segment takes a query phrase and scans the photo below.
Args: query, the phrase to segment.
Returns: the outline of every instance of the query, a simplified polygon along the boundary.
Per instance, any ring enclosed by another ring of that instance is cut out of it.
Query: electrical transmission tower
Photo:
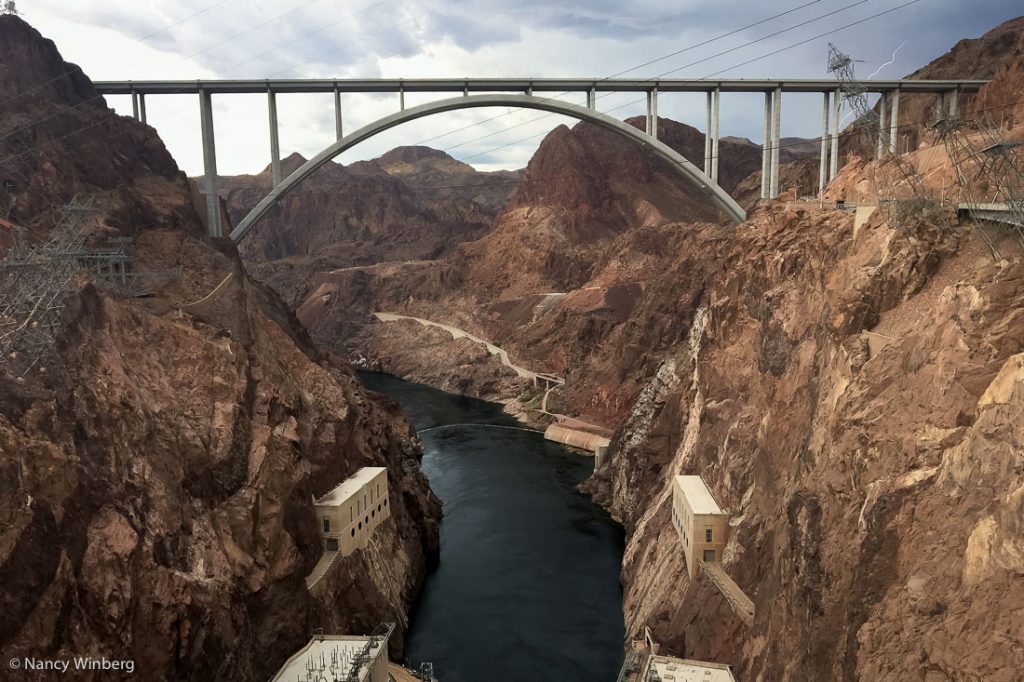
[[[1020,243],[1024,246],[1024,144],[1003,137],[1001,128],[986,119],[968,122],[939,108],[936,112],[936,121],[934,128],[943,144],[954,168],[961,195],[961,203],[965,204],[974,225],[986,242],[995,257],[999,257],[995,239],[983,228],[986,223],[1001,224],[1011,231]]]
[[[76,260],[68,255],[83,251],[86,238],[86,219],[94,210],[93,199],[82,202],[73,201],[60,209],[61,216],[48,241],[33,247],[22,230],[12,235],[13,245],[0,261],[0,370],[20,377],[26,374],[53,348],[54,332],[69,295],[75,288],[75,277],[80,269]]]
[[[96,210],[92,196],[80,202],[77,197],[60,209],[59,221],[44,242],[34,243],[23,229],[11,226],[7,251],[0,259],[0,372],[23,377],[43,360],[54,347],[56,329],[69,297],[86,280],[121,296],[136,297],[150,295],[146,283],[160,283],[180,277],[180,270],[161,272],[141,272],[134,269],[130,238],[116,238],[101,246],[89,246],[90,217]]]
[[[836,76],[843,99],[848,103],[855,116],[854,123],[869,153],[877,152],[879,158],[885,158],[887,163],[895,167],[896,173],[884,172],[890,170],[883,168],[872,170],[871,177],[879,207],[883,212],[890,227],[898,229],[929,212],[936,206],[935,201],[924,188],[917,170],[892,147],[889,131],[883,129],[885,101],[879,103],[880,112],[876,112],[868,103],[868,88],[855,77],[854,66],[855,60],[841,51],[833,44],[829,42],[828,70]]]

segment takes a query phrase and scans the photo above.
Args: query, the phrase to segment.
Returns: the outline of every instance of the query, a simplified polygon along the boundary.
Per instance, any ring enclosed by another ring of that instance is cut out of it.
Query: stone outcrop
[[[55,348],[25,378],[0,378],[0,647],[3,657],[69,658],[76,655],[135,660],[134,678],[152,680],[211,679],[265,680],[314,630],[370,632],[380,621],[397,621],[401,634],[429,562],[436,556],[440,507],[418,467],[421,450],[413,429],[393,402],[363,389],[346,363],[318,350],[275,294],[249,278],[231,246],[206,241],[189,185],[152,129],[110,112],[84,76],[62,61],[55,47],[17,17],[0,15],[0,94],[6,101],[0,124],[0,177],[18,177],[14,218],[41,238],[53,225],[55,208],[76,192],[95,195],[99,211],[89,225],[93,237],[135,236],[136,263],[143,269],[181,269],[181,276],[144,299],[120,299],[81,280],[62,317]],[[320,557],[319,527],[311,501],[365,465],[389,467],[393,513],[366,550],[338,562],[312,597],[303,581]],[[75,679],[113,679],[109,672],[96,671]],[[402,652],[400,635],[392,653]]]
[[[254,275],[280,292],[294,307],[308,293],[309,274],[354,266],[439,258],[452,252],[459,243],[482,236],[517,185],[519,172],[480,172],[442,152],[424,147],[400,147],[375,160],[358,162],[345,166],[329,162],[281,201],[278,208],[263,219],[239,246]],[[220,190],[232,219],[237,222],[270,191],[271,177],[269,168],[257,175],[222,178]],[[281,162],[285,177],[306,160],[294,153]]]

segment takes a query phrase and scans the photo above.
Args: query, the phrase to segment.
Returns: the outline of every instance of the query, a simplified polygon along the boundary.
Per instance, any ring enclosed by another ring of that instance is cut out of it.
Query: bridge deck
[[[726,572],[719,562],[707,562],[701,561],[700,566],[703,573],[708,576],[723,595],[733,610],[748,626],[752,626],[755,612],[753,602],[732,579]]]
[[[567,79],[464,78],[460,79],[291,79],[135,81],[98,81],[93,84],[102,95],[209,93],[265,93],[269,90],[279,93],[388,92],[463,92],[467,93],[588,91],[593,89],[599,92],[644,92],[655,89],[661,92],[707,92],[718,88],[722,92],[766,92],[780,88],[786,92],[823,92],[836,90],[840,85],[833,79],[629,79],[573,78]],[[938,93],[957,91],[963,93],[975,93],[988,80],[873,80],[862,83],[871,92]]]

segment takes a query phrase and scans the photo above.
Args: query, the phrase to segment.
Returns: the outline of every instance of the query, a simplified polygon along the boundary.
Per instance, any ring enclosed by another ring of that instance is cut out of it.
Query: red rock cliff
[[[182,269],[181,278],[157,288],[150,299],[124,299],[103,292],[84,281],[69,300],[54,347],[25,379],[0,378],[0,647],[3,657],[103,656],[136,661],[135,680],[217,679],[264,680],[317,628],[335,632],[368,631],[382,621],[399,622],[399,634],[437,544],[438,505],[418,467],[420,444],[395,404],[363,389],[345,363],[317,351],[274,294],[249,279],[232,249],[205,241],[188,183],[152,129],[110,112],[85,78],[61,60],[54,45],[16,17],[2,16],[0,20],[0,94],[6,101],[0,120],[0,176],[17,179],[14,218],[41,236],[53,225],[55,209],[76,192],[95,195],[99,210],[90,228],[95,235],[136,237],[136,264],[154,270]],[[314,597],[303,582],[320,556],[319,530],[310,502],[364,465],[388,466],[393,512],[368,549],[338,562]],[[107,672],[75,679],[112,679]],[[214,296],[190,306],[223,282]]]

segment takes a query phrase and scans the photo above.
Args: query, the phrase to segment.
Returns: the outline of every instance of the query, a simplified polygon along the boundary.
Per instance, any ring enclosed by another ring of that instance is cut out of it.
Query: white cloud
[[[788,8],[749,0],[691,0],[669,3],[658,0],[565,0],[556,4],[546,0],[306,0],[74,0],[23,0],[20,5],[28,20],[56,43],[67,60],[77,63],[95,80],[320,77],[606,77]],[[344,162],[375,156],[398,144],[414,144],[472,124],[481,124],[428,142],[486,169],[524,166],[545,132],[568,119],[527,111],[504,112],[489,109],[449,113],[408,124],[367,142],[345,155]],[[1012,0],[992,0],[984,10],[961,3],[920,4],[832,37],[866,60],[869,72],[887,59],[906,33],[914,35],[885,74],[906,73],[947,50],[963,34],[978,34],[1018,12]],[[832,0],[628,74],[647,78],[711,56],[706,62],[680,71],[677,76],[700,77],[897,4],[897,0],[860,7],[718,58],[714,54],[840,7],[845,3]],[[219,170],[226,174],[260,171],[269,161],[266,102],[263,96],[214,97]],[[311,157],[335,138],[331,96],[278,95],[282,155],[295,151]],[[202,171],[196,96],[148,97],[148,115],[181,166],[192,175]],[[824,77],[825,39],[728,72],[727,77]],[[759,95],[723,95],[721,133],[760,139],[762,124]],[[788,94],[784,101],[783,135],[813,137],[820,133],[820,99]],[[350,95],[343,102],[347,131],[397,110],[397,96]],[[664,95],[658,113],[704,128],[704,104],[702,96]],[[643,112],[636,95],[612,95],[599,100],[599,109],[624,117]],[[108,98],[119,112],[130,114],[129,98]],[[407,106],[424,101],[426,96],[408,95]]]

